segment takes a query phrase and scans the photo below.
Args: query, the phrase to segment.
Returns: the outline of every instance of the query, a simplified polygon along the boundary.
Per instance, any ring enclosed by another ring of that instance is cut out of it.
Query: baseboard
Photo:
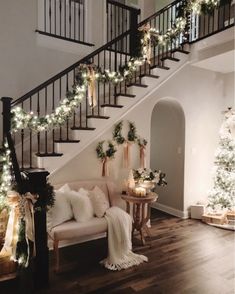
[[[164,205],[159,203],[154,203],[152,206],[152,207],[164,212],[165,212],[171,215],[181,218],[185,219],[189,218],[188,211],[183,211],[173,208],[169,206]]]

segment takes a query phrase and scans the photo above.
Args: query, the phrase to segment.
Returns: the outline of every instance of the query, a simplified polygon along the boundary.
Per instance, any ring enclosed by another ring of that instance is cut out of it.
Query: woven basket
[[[8,213],[6,209],[3,209],[0,213],[0,251],[2,247],[4,243],[4,241],[5,235],[8,221],[8,217],[9,217]]]

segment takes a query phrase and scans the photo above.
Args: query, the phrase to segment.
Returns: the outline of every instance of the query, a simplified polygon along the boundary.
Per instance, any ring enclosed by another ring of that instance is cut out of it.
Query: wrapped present
[[[217,224],[221,225],[225,224],[229,223],[228,222],[227,218],[226,213],[222,213],[218,214],[206,213],[208,214],[203,214],[202,217],[202,221],[206,223]]]
[[[228,211],[226,215],[228,220],[235,220],[235,211]]]

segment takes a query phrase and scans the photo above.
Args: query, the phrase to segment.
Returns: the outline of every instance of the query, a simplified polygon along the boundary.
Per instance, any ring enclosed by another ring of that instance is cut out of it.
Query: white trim
[[[167,214],[173,215],[180,218],[185,219],[189,218],[188,211],[182,211],[171,207],[163,204],[158,203],[154,203],[152,206],[152,207],[164,212],[169,213]]]

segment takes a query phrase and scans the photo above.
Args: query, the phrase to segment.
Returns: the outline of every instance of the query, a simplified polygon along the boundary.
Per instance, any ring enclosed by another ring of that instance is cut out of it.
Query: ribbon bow
[[[151,54],[152,48],[151,39],[150,30],[151,28],[150,23],[147,23],[139,28],[138,30],[143,32],[144,33],[143,40],[143,54],[146,58],[147,62],[151,65]]]

